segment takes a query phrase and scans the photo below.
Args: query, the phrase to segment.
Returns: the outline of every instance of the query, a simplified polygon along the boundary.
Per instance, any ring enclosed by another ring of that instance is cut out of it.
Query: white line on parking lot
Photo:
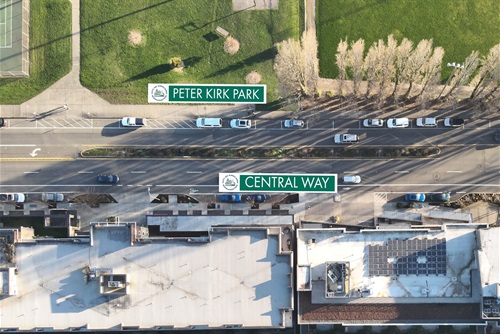
[[[395,171],[395,173],[400,174],[409,173],[409,171]]]
[[[146,173],[146,171],[131,171],[132,174],[141,174]]]
[[[187,171],[188,174],[200,174],[203,172],[199,171]]]
[[[356,174],[360,172],[357,171],[345,171],[342,173],[349,174],[347,173]]]
[[[92,174],[95,172],[91,171],[80,171],[77,173],[82,174]]]
[[[448,173],[463,173],[463,171],[445,171]]]
[[[37,174],[40,172],[35,171],[37,172],[24,172],[24,174]]]

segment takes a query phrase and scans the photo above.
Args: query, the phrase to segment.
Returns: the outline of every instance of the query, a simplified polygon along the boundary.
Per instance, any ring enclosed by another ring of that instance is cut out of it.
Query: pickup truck
[[[146,120],[145,118],[127,117],[123,117],[121,120],[121,125],[125,127],[136,127],[145,126],[146,122]]]

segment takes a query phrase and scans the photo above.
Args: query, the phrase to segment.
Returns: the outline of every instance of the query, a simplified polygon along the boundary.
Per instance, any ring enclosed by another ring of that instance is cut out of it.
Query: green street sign
[[[148,103],[201,103],[205,104],[212,103],[251,104],[266,104],[266,85],[234,85],[216,84],[212,85],[200,84],[148,84]]]
[[[269,174],[247,173],[219,173],[219,192],[285,192],[318,193],[337,193],[337,174],[285,174],[277,173]]]

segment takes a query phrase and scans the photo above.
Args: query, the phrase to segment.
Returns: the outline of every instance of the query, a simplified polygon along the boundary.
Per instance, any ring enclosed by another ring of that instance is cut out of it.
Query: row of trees
[[[458,87],[469,85],[473,88],[469,97],[471,101],[480,98],[484,101],[494,97],[500,86],[500,44],[494,45],[486,56],[482,57],[474,50],[465,60],[462,65],[451,64],[454,68],[442,90],[437,87],[440,83],[442,63],[445,52],[441,46],[434,47],[432,38],[422,40],[415,46],[413,42],[404,37],[400,43],[390,34],[386,41],[380,39],[372,44],[365,53],[365,42],[362,38],[350,43],[346,40],[340,40],[335,58],[338,69],[338,78],[342,84],[341,89],[344,94],[361,97],[377,96],[380,102],[390,97],[394,100],[418,97],[422,100],[450,97]],[[317,42],[313,31],[305,31],[300,42],[290,39],[280,44],[275,63],[275,70],[279,79],[281,96],[288,97],[314,96],[319,77],[317,51]],[[346,85],[352,88],[347,89]]]

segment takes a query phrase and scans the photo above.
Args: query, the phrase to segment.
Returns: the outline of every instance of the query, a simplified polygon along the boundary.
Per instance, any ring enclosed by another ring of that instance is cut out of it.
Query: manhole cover
[[[435,180],[439,180],[440,178],[440,173],[434,173],[433,176],[434,181]]]

